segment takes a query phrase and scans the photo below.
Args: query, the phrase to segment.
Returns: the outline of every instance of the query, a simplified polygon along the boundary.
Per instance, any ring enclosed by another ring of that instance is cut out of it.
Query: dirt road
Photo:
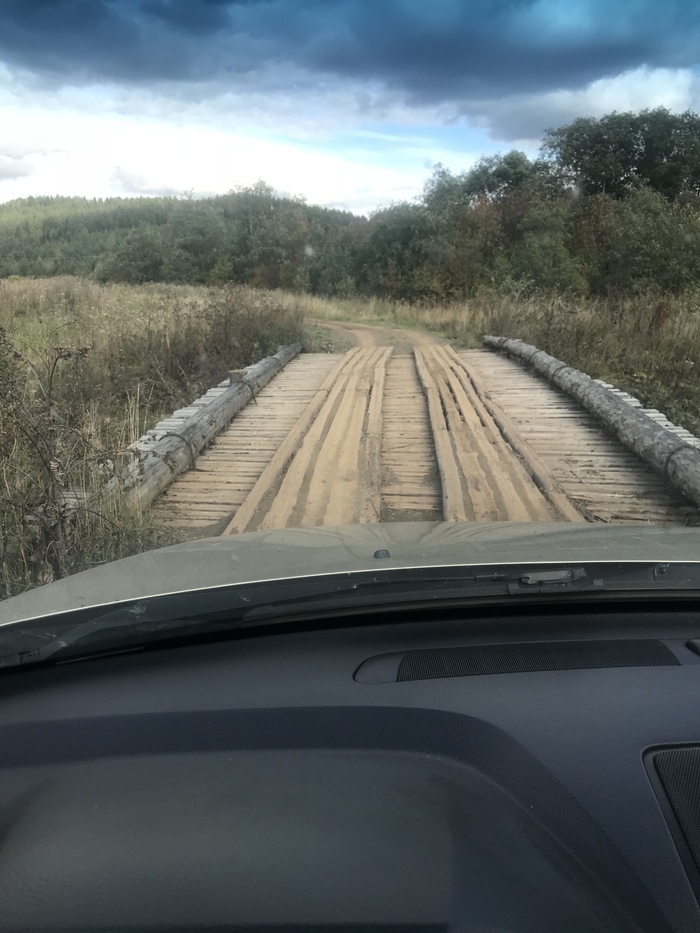
[[[309,322],[316,327],[337,335],[341,338],[343,348],[348,346],[369,347],[393,347],[395,355],[410,354],[414,348],[429,345],[446,343],[443,339],[432,333],[413,329],[380,325],[370,325],[348,322],[342,322],[319,320]]]

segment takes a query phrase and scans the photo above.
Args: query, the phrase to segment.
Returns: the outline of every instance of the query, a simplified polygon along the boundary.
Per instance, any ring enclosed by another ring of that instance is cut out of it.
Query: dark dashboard
[[[335,621],[301,630],[238,633],[236,637],[2,674],[0,681],[0,931],[461,931],[484,933],[584,933],[624,931],[695,933],[699,929],[700,773],[700,658],[691,641],[700,636],[700,616],[681,604],[655,611],[640,606],[467,613]]]

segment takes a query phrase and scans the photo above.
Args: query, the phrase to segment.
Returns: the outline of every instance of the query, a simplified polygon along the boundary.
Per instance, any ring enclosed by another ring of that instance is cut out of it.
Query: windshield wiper
[[[224,626],[231,628],[244,623],[251,606],[262,601],[262,594],[281,587],[279,583],[268,584],[238,585],[210,590],[178,593],[138,600],[120,605],[113,609],[103,610],[76,625],[67,625],[63,618],[55,620],[64,631],[51,637],[49,641],[32,648],[0,654],[0,669],[29,664],[38,664],[70,653],[71,648],[85,647],[85,642],[89,643],[89,650],[75,654],[96,654],[114,650],[110,639],[110,647],[106,649],[100,636],[114,636],[117,640],[127,635],[136,647],[141,637],[148,641],[174,633],[183,634],[188,628],[200,634],[210,626]],[[293,604],[300,588],[304,591],[303,599],[327,597],[337,590],[347,591],[349,575],[343,575],[343,581],[334,583],[328,579],[282,581],[279,600],[282,605]],[[21,622],[8,627],[8,634],[12,635],[23,626]],[[42,635],[51,621],[42,626]],[[0,643],[4,631],[0,628]],[[77,615],[85,615],[84,611],[78,611]]]
[[[507,583],[509,592],[513,594],[527,592],[551,592],[553,587],[555,591],[578,589],[603,588],[604,584],[602,579],[592,579],[583,567],[568,567],[566,568],[549,568],[541,570],[523,572],[522,570],[495,574],[490,576],[486,575],[475,579],[501,580]]]
[[[548,592],[603,588],[603,581],[590,579],[582,567],[542,572],[520,571],[504,573],[472,574],[467,578],[441,576],[424,581],[413,577],[407,581],[379,581],[375,584],[356,586],[352,592],[340,591],[335,595],[329,593],[314,596],[300,595],[284,607],[297,615],[314,611],[332,611],[366,609],[435,607],[461,604],[481,598],[514,595],[521,593]],[[247,624],[269,620],[280,616],[281,603],[273,600],[252,608],[245,613],[243,621]]]
[[[287,622],[334,612],[349,615],[360,612],[467,606],[500,597],[589,593],[627,593],[638,591],[700,591],[700,564],[605,564],[545,567],[487,568],[427,568],[420,570],[402,569],[287,580],[258,584],[238,584],[213,590],[187,592],[133,601],[85,618],[85,609],[77,612],[86,620],[70,626],[64,616],[53,636],[45,631],[48,622],[44,621],[43,635],[51,640],[35,647],[0,654],[0,669],[134,649],[171,636],[184,637],[243,627]],[[21,622],[9,627],[14,634]]]

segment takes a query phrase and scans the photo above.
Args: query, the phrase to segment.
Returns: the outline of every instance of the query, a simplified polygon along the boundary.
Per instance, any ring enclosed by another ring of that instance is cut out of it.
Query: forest
[[[262,181],[212,198],[84,198],[34,197],[0,204],[0,277],[85,276],[102,283],[235,284],[308,293],[334,298],[372,296],[398,301],[436,304],[474,298],[482,289],[517,290],[521,294],[556,294],[582,298],[630,295],[651,290],[678,296],[700,286],[700,115],[658,108],[634,113],[612,113],[600,119],[582,118],[547,132],[537,159],[517,150],[481,159],[471,170],[457,174],[437,165],[418,199],[383,207],[367,217],[307,204],[302,198],[282,197]]]

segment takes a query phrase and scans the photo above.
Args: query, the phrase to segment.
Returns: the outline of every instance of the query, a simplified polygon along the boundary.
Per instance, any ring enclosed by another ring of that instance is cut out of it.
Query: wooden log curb
[[[267,384],[293,359],[301,352],[301,343],[279,348],[275,354],[247,367],[236,381],[227,380],[188,409],[181,410],[189,416],[183,421],[163,422],[151,435],[140,439],[131,448],[134,458],[125,475],[118,477],[107,494],[121,492],[125,498],[127,505],[141,512],[148,508],[155,498],[163,492],[178,475],[195,465],[196,457]]]
[[[527,364],[577,401],[600,420],[620,439],[623,444],[664,476],[696,505],[700,505],[700,450],[639,409],[635,408],[589,376],[573,368],[542,350],[518,339],[485,335],[483,342],[488,347],[505,353]]]

